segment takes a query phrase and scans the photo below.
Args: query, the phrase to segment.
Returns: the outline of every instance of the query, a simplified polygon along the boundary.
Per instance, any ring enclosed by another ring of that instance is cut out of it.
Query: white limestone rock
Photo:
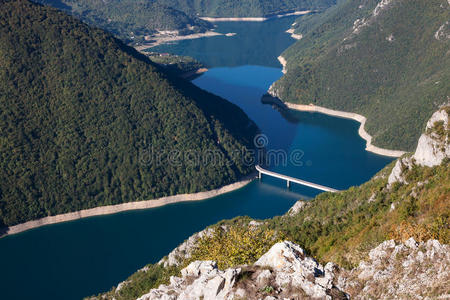
[[[417,164],[430,167],[435,166],[441,164],[444,159],[450,156],[450,147],[448,139],[448,135],[443,136],[439,136],[435,133],[431,132],[429,133],[421,134],[416,151],[413,156],[413,158]],[[448,116],[447,112],[443,108],[433,114],[431,118],[427,123],[427,131],[431,131],[437,122],[443,122],[444,126],[448,131]]]
[[[395,165],[391,172],[391,173],[388,178],[388,187],[392,186],[395,182],[399,182],[403,184],[407,184],[407,182],[403,175],[403,171],[407,168],[409,168],[412,166],[412,162],[410,158],[408,157],[406,158],[402,158],[397,160]]]
[[[326,290],[331,287],[332,276],[324,276],[325,271],[323,267],[312,258],[306,256],[303,249],[299,246],[289,241],[285,241],[276,244],[255,263],[254,266],[269,267],[275,271],[275,281],[278,286],[292,285],[292,286],[302,288],[306,294],[312,297],[323,298],[328,296]]]
[[[236,281],[237,276],[241,273],[241,268],[233,268],[222,271],[217,268],[217,263],[213,261],[194,261],[181,271],[181,277],[170,277],[170,285],[162,285],[156,289],[153,289],[148,293],[140,297],[138,300],[171,299],[185,300],[198,299],[210,300],[215,299],[227,299]]]
[[[434,35],[435,39],[439,41],[446,41],[450,39],[450,28],[449,23],[447,20],[445,23],[441,25]]]
[[[332,263],[328,263],[323,267],[313,259],[306,256],[304,251],[300,246],[288,241],[277,243],[252,266],[246,267],[250,272],[245,279],[238,280],[242,268],[230,268],[224,271],[219,270],[215,261],[195,261],[181,271],[182,277],[170,277],[170,284],[161,286],[140,297],[138,300],[150,300],[159,299],[170,300],[205,299],[231,300],[236,298],[259,299],[280,299],[305,298],[305,294],[312,299],[331,299],[330,290],[341,293],[341,297],[346,297],[345,292],[352,293],[348,296],[357,299],[365,299],[369,296],[378,299],[407,299],[411,294],[420,299],[432,298],[436,295],[445,298],[450,296],[447,287],[450,282],[450,245],[442,245],[436,240],[418,243],[412,238],[403,243],[397,243],[392,240],[386,241],[370,251],[367,260],[361,262],[357,268],[347,271]],[[269,285],[275,291],[268,295],[261,292]]]
[[[450,147],[448,135],[449,117],[445,109],[441,109],[435,112],[427,123],[426,130],[424,134],[419,138],[418,145],[415,152],[412,156],[398,159],[388,179],[388,187],[391,187],[396,181],[407,185],[407,183],[403,175],[404,170],[412,168],[414,164],[421,166],[433,167],[441,164],[444,159],[450,157]],[[433,130],[437,123],[438,122],[443,123],[445,133],[444,136],[440,136],[436,133]]]
[[[201,275],[208,275],[208,277],[212,273],[216,274],[217,269],[217,265],[215,261],[194,261],[181,271],[182,277],[188,277],[190,276],[197,277]]]
[[[369,296],[375,299],[409,299],[412,294],[417,299],[425,299],[440,298],[445,299],[450,296],[447,288],[450,281],[450,249],[448,245],[442,245],[436,240],[418,243],[412,238],[404,243],[397,244],[392,240],[384,242],[370,251],[369,259],[360,263],[358,267],[350,271],[341,272],[337,280],[339,289],[352,291],[351,297],[355,299],[365,299]]]
[[[331,299],[328,293],[333,287],[334,274],[338,266],[331,263],[327,264],[324,268],[313,259],[306,256],[303,249],[294,243],[286,241],[281,243],[277,243],[252,266],[248,267],[250,271],[247,286],[253,286],[250,290],[243,289],[242,283],[237,283],[239,276],[242,272],[242,268],[230,268],[223,271],[217,268],[217,263],[213,261],[194,261],[181,271],[181,277],[171,277],[169,285],[162,285],[142,296],[137,300],[172,299],[184,300],[201,299],[208,300],[212,299],[225,300],[243,297],[250,299],[264,299],[271,297],[270,299],[288,299],[292,296],[304,297],[305,292],[310,298]],[[274,288],[275,294],[264,296],[261,291],[268,286]],[[291,287],[298,291],[304,291],[293,295]]]
[[[383,0],[379,2],[375,8],[372,14],[374,17],[380,14],[383,10],[387,8],[390,3],[394,1],[392,0]]]
[[[271,271],[266,269],[267,270],[264,270],[257,276],[256,281],[259,286],[266,286],[269,282],[270,278],[272,277],[272,273]]]
[[[129,281],[124,281],[120,283],[119,283],[116,288],[115,291],[115,293],[117,293],[124,287],[131,282]]]
[[[251,221],[250,221],[248,225],[252,227],[258,227],[263,224],[262,222],[258,222],[258,221],[253,220]]]
[[[176,248],[170,252],[168,256],[159,261],[158,264],[162,264],[166,267],[171,266],[178,266],[183,260],[191,257],[192,250],[195,248],[197,241],[201,238],[205,236],[210,236],[214,233],[214,229],[208,228],[195,234],[190,237]]]
[[[306,203],[305,201],[299,200],[289,209],[288,214],[288,215],[292,216],[296,214],[302,210],[305,207]]]

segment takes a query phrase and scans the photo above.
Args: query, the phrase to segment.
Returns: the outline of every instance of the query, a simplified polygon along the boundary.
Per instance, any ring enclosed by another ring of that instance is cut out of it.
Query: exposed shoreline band
[[[229,33],[227,34],[220,33],[215,31],[209,31],[202,33],[198,33],[187,35],[167,35],[155,36],[151,38],[155,41],[150,43],[142,45],[136,46],[134,46],[135,49],[140,52],[141,51],[155,47],[164,44],[177,41],[197,39],[200,38],[218,36],[230,36]]]
[[[307,14],[313,12],[310,10],[306,10],[308,11],[297,11],[290,13],[276,15],[272,16],[264,17],[215,17],[200,17],[200,19],[211,22],[217,22],[240,21],[257,22],[261,22],[269,20],[274,19],[291,16],[297,16]]]
[[[399,157],[405,154],[405,151],[395,150],[391,150],[382,148],[372,145],[372,136],[365,131],[367,130],[364,129],[367,118],[363,116],[355,113],[334,110],[319,106],[313,105],[309,105],[295,104],[287,102],[284,102],[288,108],[300,111],[305,111],[316,112],[326,114],[332,116],[340,117],[348,119],[352,119],[360,123],[360,126],[358,132],[361,137],[366,141],[366,146],[365,150],[377,154],[385,156],[394,157]]]
[[[289,33],[293,39],[299,40],[303,38],[303,35],[301,34],[295,34],[295,29],[291,28],[287,30],[286,33]]]
[[[163,36],[153,36],[154,42],[133,47],[138,51],[141,51],[155,47],[164,44],[171,42],[185,40],[224,35],[227,36],[234,36],[236,33],[229,33],[225,34],[214,31],[208,31],[203,33],[197,33],[183,36],[177,35]],[[291,13],[283,14],[276,15],[267,17],[253,17],[231,18],[200,17],[200,19],[211,22],[243,21],[254,22],[263,22],[268,20],[281,18],[291,16],[298,16],[308,14],[314,11],[310,10],[305,11],[296,11]],[[288,30],[287,32],[291,34],[291,37],[298,40],[302,38],[302,35],[292,33]]]
[[[287,64],[287,63],[286,59],[282,56],[281,55],[277,57],[278,60],[282,66],[283,67],[282,72],[284,74],[286,74],[287,70],[286,68]]]
[[[0,238],[43,226],[48,225],[76,220],[89,217],[113,214],[133,210],[140,210],[159,207],[170,204],[184,202],[205,200],[217,196],[233,191],[237,190],[248,184],[256,178],[256,174],[252,174],[239,181],[210,191],[199,192],[192,194],[182,194],[158,198],[157,199],[131,202],[124,203],[115,205],[103,206],[52,216],[30,221],[16,225],[7,228],[5,233],[0,234]]]

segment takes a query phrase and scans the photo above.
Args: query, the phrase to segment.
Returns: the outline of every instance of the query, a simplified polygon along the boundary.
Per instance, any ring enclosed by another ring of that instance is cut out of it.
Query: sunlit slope
[[[384,1],[342,0],[339,4],[323,14],[317,14],[301,18],[294,27],[297,34],[302,34],[303,38],[282,54],[288,60],[287,73],[275,86],[275,91],[284,101],[307,104],[311,103],[330,108],[363,114],[368,118],[366,129],[374,137],[373,142],[378,146],[412,151],[427,120],[438,106],[448,101],[450,64],[449,54],[450,46],[448,21],[450,16],[450,5],[445,1],[440,0]]]

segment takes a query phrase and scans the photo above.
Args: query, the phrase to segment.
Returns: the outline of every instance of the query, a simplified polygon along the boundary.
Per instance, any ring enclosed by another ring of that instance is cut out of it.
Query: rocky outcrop
[[[170,252],[168,256],[160,260],[157,264],[162,264],[166,267],[171,266],[177,266],[183,261],[191,257],[192,252],[196,245],[198,240],[206,236],[210,236],[214,233],[214,229],[210,228],[201,231],[191,236],[185,241],[176,248]]]
[[[446,41],[450,39],[450,29],[449,22],[447,21],[442,25],[441,25],[434,35],[435,39],[441,41]]]
[[[422,166],[432,167],[441,164],[444,159],[450,156],[450,149],[448,133],[449,129],[449,117],[447,112],[445,109],[441,109],[433,114],[430,120],[427,122],[426,133],[421,135],[418,144],[418,146],[413,157],[416,163]],[[441,132],[437,127],[443,128],[443,132]]]
[[[352,299],[428,299],[448,299],[450,295],[448,288],[450,284],[450,246],[442,245],[436,240],[430,240],[426,242],[417,243],[412,238],[404,243],[397,244],[392,240],[386,241],[370,251],[368,260],[360,263],[358,267],[350,271],[342,270],[337,280],[337,286],[348,293]]]
[[[393,3],[393,0],[381,0],[374,9],[370,15],[366,18],[356,19],[353,24],[353,28],[352,35],[354,35],[358,34],[361,30],[361,29],[374,23],[376,17],[392,3]],[[352,36],[348,37],[343,40],[346,40],[352,37]]]
[[[415,165],[431,167],[441,164],[445,158],[450,158],[449,129],[449,123],[448,106],[436,111],[427,123],[426,129],[425,133],[421,135],[415,153],[410,157],[406,157],[398,160],[395,165],[388,179],[388,185],[391,186],[394,182],[407,183],[403,175],[405,170],[410,169]]]
[[[301,247],[289,241],[277,243],[251,266],[242,266],[219,271],[215,261],[194,261],[181,271],[181,277],[171,277],[169,284],[159,286],[137,300],[172,299],[205,299],[224,299],[346,299],[369,299],[408,299],[412,296],[416,299],[436,298],[438,296],[443,299],[450,296],[447,288],[450,284],[450,247],[434,240],[418,243],[410,239],[404,243],[396,243],[392,240],[386,241],[370,251],[367,260],[360,263],[358,267],[351,270],[340,269],[337,265],[328,262],[324,267],[312,258],[307,256]]]
[[[177,299],[181,300],[186,299],[202,299],[206,300],[211,299],[225,299],[230,292],[236,281],[237,277],[240,273],[242,269],[229,269],[225,271],[218,270],[216,262],[211,261],[194,261],[181,271],[181,277],[170,277],[170,285],[160,285],[158,289],[153,289],[147,294],[142,296],[137,300],[166,299]]]
[[[215,261],[194,261],[181,271],[181,277],[171,277],[169,285],[162,285],[139,298],[139,300],[168,299],[235,299],[239,298],[254,299],[282,299],[288,297],[332,299],[332,295],[339,295],[345,298],[345,293],[337,289],[333,284],[337,267],[331,262],[324,267],[312,258],[307,256],[301,247],[289,241],[285,241],[276,244],[252,266],[242,266],[238,268],[230,268],[223,271],[218,269]]]
[[[308,203],[302,200],[298,200],[290,209],[289,208],[288,215],[292,216],[296,214],[302,210],[307,204]]]
[[[334,275],[333,271],[336,267],[331,263],[327,264],[324,268],[311,257],[307,257],[302,248],[294,243],[286,241],[281,243],[276,244],[253,265],[263,267],[269,267],[273,272],[274,286],[281,288],[287,286],[302,289],[308,296],[316,298],[325,298],[329,297],[328,293],[332,288]]]
[[[388,178],[388,187],[390,187],[396,182],[402,183],[403,184],[407,184],[406,180],[404,177],[404,170],[412,168],[412,161],[410,157],[405,157],[407,158],[401,158],[397,160],[395,165],[391,172],[391,173]]]

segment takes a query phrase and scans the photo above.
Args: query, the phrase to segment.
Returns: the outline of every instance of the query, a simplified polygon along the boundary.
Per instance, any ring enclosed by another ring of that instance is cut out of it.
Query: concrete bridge
[[[287,181],[287,187],[289,187],[291,182],[310,187],[324,191],[329,192],[338,192],[338,190],[328,187],[313,183],[303,180],[288,176],[274,172],[264,169],[260,166],[256,165],[255,169],[259,172],[259,176],[260,180],[263,174],[277,178],[282,179]]]

